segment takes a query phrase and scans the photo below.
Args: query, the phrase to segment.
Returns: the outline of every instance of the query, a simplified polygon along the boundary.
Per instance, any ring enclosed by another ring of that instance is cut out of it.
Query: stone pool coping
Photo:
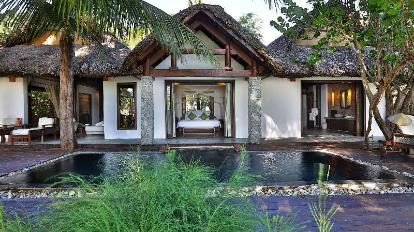
[[[405,177],[404,180],[350,180],[343,181],[327,182],[328,195],[343,195],[366,194],[408,193],[414,193],[414,175],[407,172],[400,172],[381,165],[374,164],[357,159],[352,158],[331,150],[321,149],[281,149],[273,151],[248,151],[251,152],[258,152],[267,153],[279,151],[314,152],[323,152],[331,155],[338,156],[344,159],[363,165],[379,168],[392,173],[397,176]],[[317,184],[298,184],[260,186],[246,187],[242,188],[236,191],[232,189],[220,189],[212,190],[213,194],[221,192],[231,196],[235,195],[244,196],[292,196],[319,195],[323,194],[323,189]],[[0,199],[5,199],[42,198],[46,197],[59,198],[68,198],[81,196],[84,195],[75,189],[59,188],[26,188],[16,185],[12,186],[6,185],[0,185]],[[56,161],[76,155],[85,154],[101,154],[104,152],[74,152],[24,168],[23,169],[0,176],[0,180],[9,177],[20,174],[35,168],[47,165]],[[121,154],[126,152],[111,152]]]

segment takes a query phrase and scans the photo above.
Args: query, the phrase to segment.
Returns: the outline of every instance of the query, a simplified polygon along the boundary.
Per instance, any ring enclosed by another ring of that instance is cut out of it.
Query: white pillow
[[[399,127],[403,134],[410,135],[414,135],[414,116],[410,115],[407,115],[412,121],[410,125],[406,126],[399,126]]]
[[[95,126],[100,127],[104,127],[104,122],[102,121],[96,124],[95,125]]]
[[[38,125],[38,127],[43,127],[41,126],[49,127],[53,127],[54,122],[54,118],[41,117],[43,118],[39,118]]]

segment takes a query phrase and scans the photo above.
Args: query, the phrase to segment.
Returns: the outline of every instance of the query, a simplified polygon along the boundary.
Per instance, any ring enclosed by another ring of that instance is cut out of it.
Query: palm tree
[[[59,45],[61,53],[60,60],[60,128],[61,148],[72,150],[76,147],[76,139],[74,133],[73,116],[73,101],[74,75],[72,69],[72,62],[74,55],[74,38],[81,38],[98,44],[102,35],[111,35],[119,39],[136,36],[137,29],[148,30],[159,42],[163,46],[170,49],[173,54],[180,56],[180,46],[184,44],[190,44],[199,55],[205,56],[214,61],[214,56],[190,29],[160,9],[142,0],[13,0],[1,0],[0,5],[0,12],[4,13],[0,19],[0,24],[3,23],[12,30],[9,38],[18,38],[29,41],[47,32],[55,32],[61,34]]]
[[[198,4],[202,4],[202,0],[188,0],[188,5],[190,6]]]
[[[288,0],[264,0],[264,1],[269,7],[269,9],[275,8],[278,9],[281,5],[282,4],[286,1],[290,1]]]

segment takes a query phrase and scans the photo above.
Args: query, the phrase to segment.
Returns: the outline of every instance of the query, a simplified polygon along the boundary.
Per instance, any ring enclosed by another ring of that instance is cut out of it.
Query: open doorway
[[[172,81],[166,83],[166,108],[167,138],[174,138],[187,137],[195,138],[222,137],[233,138],[235,134],[234,121],[234,82],[226,81],[215,82],[209,81]]]
[[[85,125],[88,124],[88,125],[92,125],[92,96],[93,95],[89,94],[80,93],[78,97],[79,99],[79,122]]]
[[[331,135],[335,136],[344,135],[348,135],[361,136],[364,131],[364,103],[365,105],[362,83],[359,81],[302,81],[302,132],[303,136],[322,136]]]

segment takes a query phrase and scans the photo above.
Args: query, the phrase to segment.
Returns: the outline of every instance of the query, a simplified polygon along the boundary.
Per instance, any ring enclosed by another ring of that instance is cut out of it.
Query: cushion
[[[37,129],[16,129],[18,130],[14,130],[12,131],[13,135],[28,135],[29,133],[29,131],[35,130]]]
[[[53,127],[54,123],[54,118],[50,118],[42,117],[44,118],[39,118],[38,125],[38,127],[43,127],[41,126],[49,127]]]
[[[410,115],[406,115],[412,120],[412,123],[410,125],[406,126],[399,126],[400,129],[403,134],[410,135],[414,135],[414,116]]]
[[[187,116],[189,120],[193,120],[197,118],[197,115],[192,112],[189,114],[187,115],[189,116]]]
[[[96,124],[95,125],[95,126],[100,127],[104,127],[104,122],[102,121]]]
[[[209,119],[210,116],[208,114],[204,113],[199,117],[203,120]]]
[[[0,121],[0,125],[16,125],[17,118],[2,118]]]
[[[85,129],[86,132],[102,132],[104,131],[104,127],[100,126],[86,126]]]

